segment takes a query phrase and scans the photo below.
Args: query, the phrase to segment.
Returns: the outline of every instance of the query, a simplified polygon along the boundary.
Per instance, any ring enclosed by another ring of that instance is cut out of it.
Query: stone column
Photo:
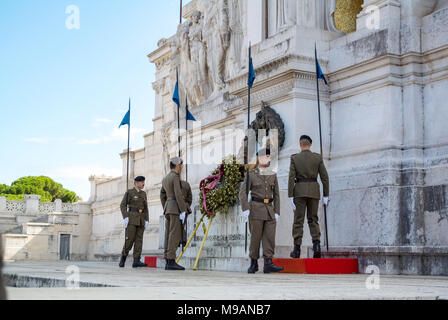
[[[247,7],[247,34],[248,40],[253,45],[260,42],[264,39],[265,22],[265,18],[264,1],[256,0],[248,0]]]
[[[39,212],[39,201],[41,197],[40,195],[24,195],[23,198],[25,202],[25,214],[30,215],[37,215]]]
[[[1,196],[0,199],[0,212],[6,212],[6,198],[5,196]]]
[[[89,202],[92,202],[96,200],[96,180],[94,175],[91,175],[89,178],[89,180],[91,188],[89,200]]]
[[[62,201],[61,199],[57,199],[54,201],[55,205],[55,212],[62,212]]]

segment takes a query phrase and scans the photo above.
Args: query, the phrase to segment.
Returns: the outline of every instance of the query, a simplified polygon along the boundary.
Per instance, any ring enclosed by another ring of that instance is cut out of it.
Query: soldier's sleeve
[[[165,204],[167,200],[167,197],[166,192],[163,186],[162,186],[160,190],[160,198],[163,209],[165,206]]]
[[[179,176],[175,175],[173,179],[174,189],[174,191],[177,203],[180,211],[182,212],[186,212],[187,210],[187,206],[184,200],[183,194],[180,185],[180,181]]]
[[[275,213],[279,214],[280,216],[280,195],[278,181],[277,174],[275,177],[275,184],[273,197],[274,201],[274,209]]]
[[[189,187],[188,185],[186,197],[186,202],[188,206],[188,212],[191,213],[192,197],[192,193],[190,185]]]
[[[129,212],[128,214],[127,209],[128,191],[127,193],[126,191],[121,202],[120,207],[120,208],[123,218],[124,219],[129,216]]]
[[[329,177],[326,168],[324,164],[323,158],[322,157],[319,166],[319,173],[321,181],[323,185],[323,195],[324,197],[328,197],[329,193]]]
[[[247,176],[247,172],[244,178],[239,193],[239,197],[242,208],[242,212],[243,211],[249,210],[248,195],[246,191]],[[249,175],[249,191],[251,187],[251,183],[250,174]]]
[[[289,198],[294,197],[294,186],[296,174],[294,160],[293,161],[293,156],[291,156],[290,161],[289,177],[288,182],[288,196]]]
[[[145,191],[144,196],[145,199],[144,204],[144,215],[145,215],[144,217],[145,221],[149,221],[149,210],[148,208],[147,195]]]

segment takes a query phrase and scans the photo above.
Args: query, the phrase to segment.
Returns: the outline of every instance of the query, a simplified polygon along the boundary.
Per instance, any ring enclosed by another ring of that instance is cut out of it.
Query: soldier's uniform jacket
[[[191,214],[192,197],[192,193],[190,184],[186,181],[181,180],[181,189],[184,199],[184,200],[187,205],[187,214]],[[165,204],[167,200],[167,197],[165,189],[164,190],[163,185],[160,191],[160,197],[162,205],[162,207],[165,207]]]
[[[147,201],[147,196],[144,190],[139,191],[135,188],[128,190],[124,195],[120,207],[123,218],[129,217],[129,224],[133,225],[142,226],[145,224],[145,221],[149,221],[149,215]],[[129,211],[128,212],[126,204],[128,204]]]
[[[182,212],[187,212],[187,204],[185,203],[184,196],[182,192],[179,174],[176,171],[172,170],[162,181],[162,187],[165,191],[166,195],[165,201],[161,199],[163,207],[163,214],[179,214]]]
[[[259,169],[258,167],[249,171],[249,192],[252,198],[252,199],[249,203],[246,193],[246,182],[247,178],[245,177],[240,189],[239,196],[242,208],[243,211],[250,210],[250,218],[258,220],[270,220],[275,219],[275,213],[280,214],[280,196],[277,175],[271,169]],[[261,200],[267,200],[263,202],[258,202],[253,200],[254,197]],[[273,201],[270,203],[265,203],[271,200]]]
[[[327,171],[324,164],[322,156],[318,153],[314,153],[309,150],[304,150],[297,154],[292,155],[291,158],[289,175],[288,186],[288,197],[302,197],[320,199],[320,188],[317,181],[309,182],[295,182],[295,178],[302,179],[316,179],[319,174],[323,187],[323,194],[326,198],[329,194],[329,180]]]

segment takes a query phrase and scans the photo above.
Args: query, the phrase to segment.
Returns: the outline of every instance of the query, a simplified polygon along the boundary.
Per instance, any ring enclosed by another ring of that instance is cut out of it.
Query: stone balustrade
[[[53,202],[40,202],[40,195],[24,195],[24,200],[7,200],[5,196],[0,197],[0,213],[10,213],[14,215],[20,214],[31,215],[35,215],[46,214],[54,212],[77,212],[77,204],[73,203],[62,203],[63,200],[57,199]]]

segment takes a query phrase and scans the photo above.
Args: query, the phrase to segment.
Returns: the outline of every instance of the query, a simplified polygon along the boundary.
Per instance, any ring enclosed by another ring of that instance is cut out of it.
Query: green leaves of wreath
[[[224,174],[216,188],[212,190],[206,191],[207,208],[215,214],[219,212],[220,213],[227,214],[230,208],[236,204],[239,191],[239,184],[243,178],[244,166],[237,163],[236,158],[234,155],[226,157],[221,161],[224,166]],[[206,212],[203,206],[203,189],[209,182],[204,184],[200,190],[200,199],[199,199],[201,214]],[[218,174],[218,169],[215,169],[211,174]]]

